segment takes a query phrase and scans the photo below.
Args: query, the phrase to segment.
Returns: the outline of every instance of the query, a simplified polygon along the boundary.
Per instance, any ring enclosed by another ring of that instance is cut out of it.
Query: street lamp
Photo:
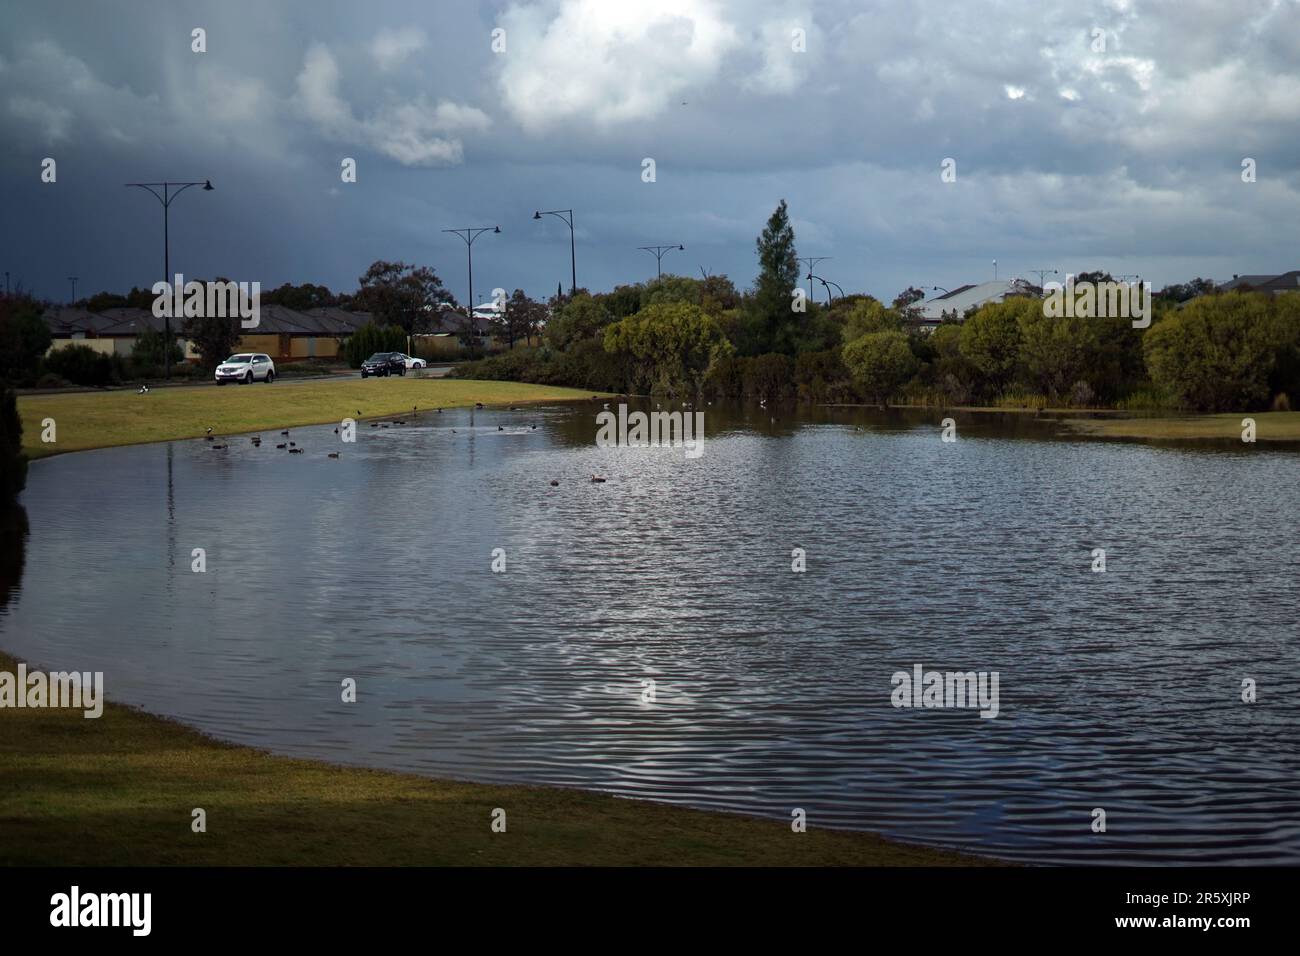
[[[950,290],[936,285],[932,287],[932,291],[942,291],[946,294],[951,294]]]
[[[467,245],[469,294],[466,305],[472,327],[473,322],[474,298],[472,271],[472,243],[480,235],[486,232],[500,233],[499,225],[492,227],[481,227],[458,229],[443,229],[443,233],[450,233],[458,235]]]
[[[125,186],[145,189],[159,200],[164,210],[164,281],[171,284],[169,257],[169,208],[172,201],[190,186],[201,186],[205,192],[214,189],[209,179],[203,181],[179,182],[129,183]],[[172,338],[170,320],[170,314],[164,317],[166,343],[164,351],[165,379],[170,380]],[[154,187],[161,187],[164,191],[160,195]]]
[[[1051,274],[1056,275],[1060,273],[1057,269],[1036,269],[1032,270],[1027,270],[1028,273],[1039,275],[1040,279],[1039,288],[1041,289],[1045,287],[1045,278],[1046,274]]]
[[[817,263],[821,261],[826,261],[834,257],[825,256],[823,257],[797,257],[796,261],[800,263],[807,263],[807,269],[810,278]],[[813,288],[810,283],[808,291],[809,299],[813,298]]]
[[[534,220],[541,220],[543,215],[553,215],[565,222],[569,227],[571,235],[571,295],[576,294],[576,249],[574,236],[573,209],[566,210],[540,211],[535,212]]]
[[[810,280],[815,279],[822,283],[827,292],[828,298],[828,307],[833,306],[833,297],[830,291],[830,286],[833,285],[839,292],[841,299],[845,297],[843,290],[838,284],[832,281],[829,282],[823,278],[815,275],[810,272],[806,277]]]
[[[679,244],[677,245],[668,245],[656,246],[638,247],[639,250],[647,251],[655,255],[657,262],[657,281],[661,276],[661,260],[666,253],[673,250],[684,251],[684,245]]]
[[[68,278],[71,284],[71,290],[72,296],[70,305],[75,306],[76,298],[75,292],[76,286],[76,282],[78,281],[78,277],[74,276],[69,276]]]

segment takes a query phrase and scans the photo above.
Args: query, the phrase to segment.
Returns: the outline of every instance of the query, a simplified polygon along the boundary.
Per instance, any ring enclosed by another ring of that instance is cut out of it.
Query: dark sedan
[[[372,355],[361,364],[361,378],[372,376],[387,376],[395,373],[404,376],[406,369],[406,358],[402,353],[392,352],[380,352]]]

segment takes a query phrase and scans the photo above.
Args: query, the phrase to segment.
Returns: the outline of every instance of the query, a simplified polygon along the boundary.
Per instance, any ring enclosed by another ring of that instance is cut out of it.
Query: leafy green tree
[[[709,275],[700,283],[700,299],[699,303],[705,312],[716,317],[729,310],[737,309],[741,303],[741,297],[733,282],[725,275]]]
[[[206,316],[190,316],[183,321],[182,332],[193,344],[194,349],[200,356],[199,363],[202,368],[210,371],[232,354],[236,349],[241,336],[240,319],[236,317]]]
[[[953,322],[945,322],[937,327],[930,336],[930,345],[933,353],[929,375],[930,382],[952,404],[965,404],[970,400],[976,375],[974,368],[961,352],[961,325]]]
[[[1101,348],[1101,321],[1095,318],[1069,317],[1048,317],[1041,307],[1021,312],[1018,317],[1020,340],[1020,358],[1028,383],[1053,399],[1068,395],[1075,384],[1086,379],[1096,366]]]
[[[750,305],[765,344],[764,351],[794,354],[799,314],[792,310],[792,295],[799,278],[799,269],[793,229],[790,223],[786,201],[782,199],[755,242],[760,268]]]
[[[28,295],[5,296],[0,292],[0,380],[14,382],[34,376],[42,357],[52,342],[51,331],[42,316],[42,305]]]
[[[1300,292],[1289,292],[1274,296],[1273,303],[1273,333],[1275,353],[1275,360],[1269,381],[1270,392],[1275,395],[1285,411],[1294,408],[1294,402],[1300,402]]]
[[[1016,297],[985,305],[977,310],[961,325],[960,344],[962,355],[976,371],[979,384],[988,395],[997,395],[1011,382],[1016,372],[1021,342],[1019,318],[1023,315],[1043,309],[1041,300]]]
[[[612,318],[618,320],[637,313],[641,310],[644,287],[640,284],[617,286],[612,292],[596,296],[597,299]]]
[[[516,289],[506,303],[504,313],[491,321],[495,336],[506,340],[509,348],[513,349],[517,341],[531,342],[531,338],[546,324],[547,312],[546,306],[533,300],[520,289]],[[584,298],[591,298],[584,293]]]
[[[131,308],[147,310],[151,310],[155,297],[151,290],[132,287],[129,293],[125,295],[115,293],[101,292],[80,301],[79,305],[91,312],[101,312],[116,308]]]
[[[54,349],[44,360],[46,370],[78,385],[91,386],[103,386],[109,384],[113,377],[113,364],[109,357],[85,345],[75,344]]]
[[[1143,339],[1147,367],[1154,383],[1176,397],[1182,405],[1200,411],[1225,411],[1248,410],[1262,406],[1269,396],[1269,379],[1277,359],[1280,344],[1271,296],[1261,293],[1230,292],[1196,299],[1151,326]]]
[[[293,310],[304,311],[312,309],[340,305],[341,297],[333,293],[325,286],[306,283],[297,286],[285,283],[279,287],[261,294],[260,300],[262,304],[276,304]]]
[[[747,359],[743,371],[743,391],[746,395],[766,401],[775,401],[781,398],[792,382],[794,363],[789,356],[779,353],[769,353]]]
[[[577,296],[555,312],[546,324],[543,339],[546,345],[554,349],[565,350],[579,342],[589,339],[610,323],[611,319],[600,301],[588,294]]]
[[[867,334],[884,331],[903,331],[903,320],[897,312],[886,307],[873,297],[866,296],[855,301],[847,313],[842,313],[841,337],[845,343],[858,339]]]
[[[637,314],[618,321],[604,330],[605,350],[625,360],[625,373],[652,392],[673,395],[698,394],[704,380],[715,363],[733,351],[716,320],[704,313],[699,306],[683,303],[650,305]]]
[[[904,321],[918,321],[922,315],[920,304],[926,297],[925,291],[917,287],[909,287],[894,298],[891,307]]]
[[[168,343],[168,338],[163,331],[146,328],[138,334],[132,346],[131,363],[137,374],[142,373],[152,374],[164,368]],[[173,337],[170,343],[171,353],[170,361],[172,365],[178,365],[184,361],[183,350]]]
[[[22,422],[17,410],[15,394],[11,389],[0,390],[0,507],[8,508],[25,486],[27,470],[27,459],[22,446]]]
[[[407,351],[407,335],[404,329],[395,325],[382,326],[372,320],[358,329],[344,341],[343,351],[344,357],[352,368],[359,368],[366,359],[378,352]]]
[[[1212,280],[1197,277],[1186,283],[1177,283],[1166,286],[1154,294],[1154,298],[1177,303],[1186,301],[1199,295],[1211,293],[1217,288]]]
[[[642,306],[648,305],[680,302],[699,305],[701,301],[701,281],[689,277],[670,274],[666,274],[645,284],[642,300]]]
[[[842,358],[854,381],[864,394],[882,404],[887,404],[890,397],[910,379],[916,371],[917,363],[909,344],[907,335],[899,331],[888,330],[866,334],[848,343],[843,347]]]
[[[360,287],[352,302],[359,310],[370,312],[380,324],[400,326],[408,334],[426,331],[438,307],[445,304],[455,305],[455,300],[432,269],[399,262],[391,262],[380,260],[373,263],[359,279]]]

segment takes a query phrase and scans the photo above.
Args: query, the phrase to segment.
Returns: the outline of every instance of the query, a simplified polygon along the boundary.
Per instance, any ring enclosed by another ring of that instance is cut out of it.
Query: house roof
[[[1300,270],[1295,270],[1277,275],[1239,275],[1228,281],[1220,284],[1217,288],[1222,291],[1247,288],[1257,291],[1278,292],[1295,290],[1300,289]]]
[[[99,337],[132,337],[147,329],[163,331],[165,320],[154,316],[150,310],[131,308],[115,308],[96,313],[81,309],[48,309],[43,316],[54,337],[69,337],[78,333]],[[338,308],[327,308],[299,311],[276,305],[266,304],[259,307],[259,324],[254,328],[242,331],[252,334],[286,334],[298,336],[348,336],[371,319],[370,313],[352,313]],[[172,318],[171,324],[174,331],[180,331],[184,318]]]
[[[458,334],[470,320],[463,312],[443,306],[435,315],[430,317],[430,334]],[[489,319],[479,316],[472,318],[473,329],[477,335],[486,335],[490,331],[491,323]]]
[[[1001,302],[1009,295],[1022,295],[1033,294],[1037,289],[1023,279],[1014,278],[1006,280],[1000,280],[960,286],[942,295],[926,300],[916,306],[923,320],[940,321],[946,314],[955,316],[960,319],[968,309],[992,302]]]

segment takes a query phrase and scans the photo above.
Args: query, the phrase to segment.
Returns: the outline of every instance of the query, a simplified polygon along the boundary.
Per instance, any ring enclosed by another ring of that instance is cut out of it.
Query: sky
[[[1300,269],[1300,4],[1291,0],[785,0],[521,0],[514,2],[223,0],[219,3],[30,1],[0,5],[0,269],[39,296],[66,302],[74,274],[79,295],[151,285],[162,276],[162,207],[127,181],[212,180],[214,191],[187,190],[171,207],[172,272],[263,284],[314,282],[347,292],[376,258],[430,265],[462,302],[468,298],[465,243],[443,229],[500,226],[473,244],[475,301],[499,287],[545,298],[570,280],[568,227],[536,210],[574,209],[577,283],[596,291],[654,277],[655,259],[638,246],[684,244],[663,259],[666,272],[726,274],[744,289],[757,273],[754,239],[780,198],[788,201],[800,256],[830,256],[816,271],[845,289],[889,299],[908,286],[955,288],[997,277],[1102,269],[1164,283]],[[343,182],[343,160],[356,160],[356,182]],[[55,182],[41,181],[44,160],[54,159]],[[194,29],[205,30],[206,52],[194,52]]]

